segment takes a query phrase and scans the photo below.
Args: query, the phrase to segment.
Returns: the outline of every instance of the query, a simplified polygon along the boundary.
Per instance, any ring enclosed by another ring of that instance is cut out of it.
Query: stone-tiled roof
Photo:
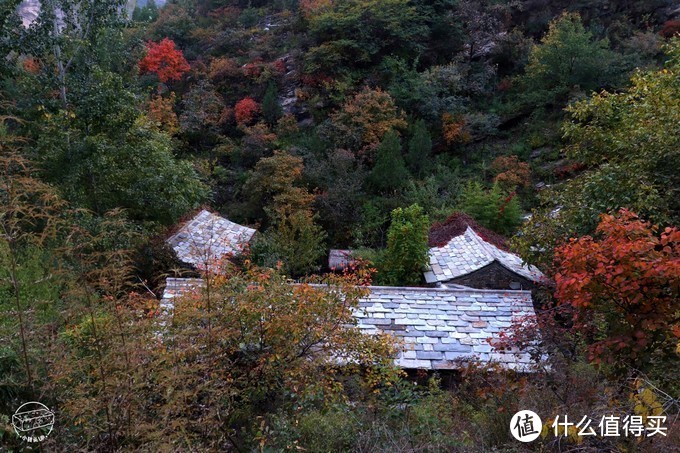
[[[509,270],[531,281],[540,282],[546,278],[535,266],[523,265],[522,260],[518,256],[503,250],[484,240],[472,229],[468,226],[463,234],[451,238],[448,243],[443,246],[430,248],[429,253],[430,262],[429,267],[425,274],[425,280],[429,283],[442,282],[466,275],[496,261]]]
[[[218,264],[221,259],[228,255],[238,255],[255,234],[256,230],[237,224],[206,210],[202,210],[192,219],[188,222],[178,231],[166,241],[173,249],[181,261],[199,268],[209,268]]]
[[[371,287],[369,296],[360,302],[357,312],[358,328],[365,333],[387,332],[404,341],[404,348],[396,360],[396,364],[403,368],[434,369],[456,369],[456,360],[474,358],[484,362],[494,360],[509,368],[524,369],[530,363],[529,354],[512,351],[496,351],[489,343],[488,339],[497,339],[500,332],[510,327],[513,319],[535,315],[530,291],[478,290],[474,289]]]
[[[161,299],[160,306],[162,310],[171,310],[173,307],[173,299],[194,291],[198,288],[201,288],[205,286],[204,281],[198,278],[167,278],[162,298]]]
[[[329,253],[329,260],[328,265],[329,269],[334,270],[341,270],[345,268],[354,261],[351,250],[347,250],[331,249]]]
[[[488,339],[495,339],[503,329],[509,328],[513,319],[535,315],[530,291],[481,290],[465,288],[370,287],[369,295],[360,301],[355,313],[358,329],[364,334],[390,333],[403,342],[403,349],[395,360],[396,365],[410,369],[453,369],[457,367],[456,360],[475,358],[482,361],[497,361],[509,368],[525,369],[530,362],[529,354],[512,351],[497,351],[489,344]],[[172,308],[172,299],[202,284],[201,279],[169,279],[161,303],[165,309]]]

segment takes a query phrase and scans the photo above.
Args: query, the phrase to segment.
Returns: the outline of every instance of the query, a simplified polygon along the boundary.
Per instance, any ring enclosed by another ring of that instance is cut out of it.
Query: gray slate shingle
[[[166,278],[166,284],[160,304],[161,309],[165,311],[172,310],[173,306],[173,299],[195,291],[197,288],[201,288],[205,286],[204,281],[198,278],[170,278]]]
[[[345,268],[351,264],[355,260],[352,256],[352,251],[350,250],[331,249],[329,253],[328,267],[332,270],[341,270]]]
[[[461,289],[445,288],[370,287],[370,295],[360,302],[357,311],[358,328],[363,332],[383,332],[390,333],[405,342],[405,347],[396,360],[396,364],[404,368],[455,369],[455,360],[474,358],[488,361],[492,356],[509,368],[523,369],[531,362],[528,354],[511,351],[496,351],[487,340],[498,338],[498,334],[509,326],[514,319],[535,316],[530,291]],[[381,318],[374,318],[377,311],[381,314]],[[398,304],[399,308],[384,309]]]
[[[489,343],[488,339],[497,339],[500,332],[508,328],[514,319],[535,316],[530,291],[461,289],[457,288],[378,287],[369,287],[369,295],[360,301],[354,312],[359,332],[368,334],[387,333],[394,336],[404,344],[394,363],[402,368],[435,369],[455,369],[457,360],[475,358],[482,361],[494,360],[511,369],[525,369],[530,363],[529,354],[513,351],[496,351]],[[161,305],[166,310],[172,308],[174,298],[204,285],[201,279],[168,278]]]
[[[231,255],[235,256],[241,253],[244,247],[252,238],[257,230],[242,226],[210,212],[206,210],[202,210],[166,241],[176,253],[179,259],[185,263],[190,264],[198,268],[206,268],[212,270],[218,266],[220,261],[226,256]]]
[[[444,282],[473,272],[496,261],[509,270],[535,282],[541,282],[546,278],[535,266],[524,265],[518,256],[500,249],[494,245],[483,240],[473,229],[468,226],[464,234],[454,237],[444,247],[432,247],[429,251],[429,268],[424,274],[426,282],[431,283]]]

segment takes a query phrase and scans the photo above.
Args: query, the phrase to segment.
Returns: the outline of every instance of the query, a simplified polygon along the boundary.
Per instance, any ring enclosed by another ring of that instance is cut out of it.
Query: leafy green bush
[[[279,449],[303,449],[309,451],[339,452],[350,451],[404,452],[409,451],[449,451],[454,448],[473,444],[468,436],[456,430],[463,425],[457,413],[459,406],[452,393],[441,388],[441,382],[436,375],[430,378],[427,386],[418,386],[410,380],[400,380],[388,389],[384,389],[371,400],[358,399],[321,408],[302,408],[296,413],[280,413],[270,419],[270,423],[262,433],[267,445]]]
[[[408,180],[409,174],[401,153],[401,145],[398,135],[393,131],[388,131],[377,149],[377,156],[375,165],[369,177],[369,182],[374,189],[379,192],[391,192],[396,191],[404,187]]]
[[[428,262],[428,234],[430,226],[428,216],[423,213],[423,209],[416,204],[404,209],[398,208],[392,212],[392,222],[388,231],[388,239],[387,246],[382,259],[378,264],[378,281],[383,284],[394,285],[411,285],[420,283],[422,279],[422,274],[424,267]]]
[[[422,47],[420,43],[427,32],[422,14],[407,0],[350,0],[334,3],[332,7],[310,17],[309,31],[311,36],[317,41],[317,47],[311,48],[307,56],[307,68],[309,73],[319,71],[334,73],[344,67],[355,65],[366,65],[377,62],[382,55],[392,55],[411,57],[418,54]]]
[[[460,209],[467,213],[484,226],[496,232],[505,235],[511,235],[521,223],[521,210],[518,198],[514,193],[508,194],[502,191],[498,183],[494,184],[491,190],[486,190],[477,182],[470,182],[463,191]]]
[[[322,228],[315,223],[315,216],[308,211],[300,211],[277,217],[276,224],[266,232],[256,236],[252,246],[252,254],[256,262],[263,266],[274,268],[280,268],[289,276],[298,277],[318,271],[320,267],[320,259],[326,253],[325,242],[326,235]]]
[[[432,141],[428,130],[426,124],[423,120],[417,120],[413,127],[412,136],[408,143],[407,162],[413,174],[418,177],[422,177],[426,173],[429,168],[430,161],[432,150]]]
[[[255,8],[245,8],[241,13],[238,19],[239,25],[245,28],[251,28],[256,25],[260,19],[262,13],[259,9]]]
[[[298,421],[299,444],[309,451],[350,451],[355,444],[357,433],[361,431],[360,414],[352,410],[351,406],[339,405],[327,411],[313,410],[302,414]]]
[[[537,105],[546,104],[556,100],[564,100],[566,94],[574,87],[589,91],[602,87],[614,79],[610,69],[616,56],[609,48],[608,40],[595,40],[591,32],[585,29],[578,14],[574,13],[565,13],[550,24],[549,32],[543,37],[540,44],[535,46],[530,53],[524,76],[521,80],[525,86],[526,99],[531,103]]]

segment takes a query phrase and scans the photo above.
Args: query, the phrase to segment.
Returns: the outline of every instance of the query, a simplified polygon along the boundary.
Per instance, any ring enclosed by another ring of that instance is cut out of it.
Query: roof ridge
[[[489,338],[500,338],[504,329],[511,327],[513,320],[535,315],[531,292],[519,290],[496,290],[449,288],[369,286],[367,294],[359,298],[357,305],[352,307],[353,322],[347,324],[363,334],[391,334],[400,341],[394,365],[408,369],[457,369],[460,361],[473,358],[482,362],[496,361],[506,368],[527,370],[532,360],[527,351],[509,350],[497,350],[488,342]],[[176,303],[176,299],[199,288],[195,278],[183,280],[195,280],[180,287],[167,287],[160,302],[163,312],[171,316]],[[334,289],[330,284],[309,284],[313,286]],[[167,325],[168,320],[161,320],[161,326]]]
[[[491,261],[487,266],[495,261],[508,270],[515,273],[515,270],[505,263],[505,258],[504,260],[503,254],[512,254],[511,252],[505,251],[483,239],[474,229],[468,226],[468,228],[472,231],[473,235],[480,244],[482,249],[490,255]]]
[[[531,274],[541,271],[528,263],[526,263],[518,256],[513,252],[504,250],[486,241],[482,238],[473,230],[472,230],[476,237],[483,242],[483,245],[492,256],[494,261],[498,262],[501,266],[510,271],[517,273],[517,270],[513,268],[513,263],[508,263],[509,257],[520,259],[520,268],[524,269]]]
[[[495,245],[491,244],[482,238],[472,227],[468,225],[466,232],[466,235],[469,229],[474,240],[479,243],[482,249],[490,255],[492,262],[496,257],[495,250],[499,249]]]
[[[187,220],[173,235],[166,239],[166,243],[174,250],[180,261],[195,266],[203,266],[210,268],[219,267],[220,260],[227,256],[235,256],[241,253],[245,245],[249,243],[256,231],[255,229],[242,225],[209,210],[204,208],[191,218]]]
[[[370,285],[365,287],[370,290],[402,291],[424,292],[437,293],[471,293],[494,294],[500,293],[521,294],[532,294],[527,290],[497,289],[458,288],[442,287],[421,287],[399,286],[386,286]],[[195,282],[197,283],[205,281],[202,278],[190,277],[185,278],[181,277],[167,277],[166,282],[172,281],[175,282]],[[300,285],[307,284],[314,287],[329,286],[328,284],[318,283],[295,283],[292,285]]]
[[[536,267],[524,262],[518,255],[498,245],[492,240],[487,239],[477,231],[474,225],[468,224],[460,235],[451,237],[445,244],[432,246],[428,251],[430,259],[428,266],[424,273],[427,283],[441,282],[450,280],[468,275],[491,264],[495,261],[505,269],[535,282],[540,282],[543,278],[542,272]]]
[[[485,289],[469,288],[465,289],[461,288],[452,288],[448,287],[444,288],[440,287],[409,287],[387,286],[375,286],[371,285],[366,287],[367,289],[405,291],[414,291],[412,292],[420,291],[436,293],[482,293],[486,294],[509,293],[515,294],[524,293],[530,294],[531,292],[527,290],[496,289]]]

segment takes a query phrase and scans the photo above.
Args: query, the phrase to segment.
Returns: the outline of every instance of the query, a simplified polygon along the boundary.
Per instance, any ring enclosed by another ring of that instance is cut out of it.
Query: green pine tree
[[[271,126],[275,125],[278,120],[283,114],[282,108],[278,101],[277,90],[274,83],[270,82],[265,93],[261,106],[261,112],[266,122]]]
[[[401,151],[401,146],[399,138],[395,131],[389,131],[384,137],[377,150],[377,156],[375,165],[369,177],[371,186],[379,192],[391,192],[400,190],[405,186],[409,179],[409,173],[406,167]]]
[[[503,235],[510,235],[518,228],[521,223],[521,209],[518,198],[514,193],[509,194],[503,191],[498,184],[494,184],[491,190],[485,190],[479,182],[471,182],[465,188],[462,195],[462,199],[461,210],[468,214],[483,226]]]
[[[420,178],[427,170],[432,149],[432,141],[424,120],[419,120],[414,124],[412,137],[409,142],[408,147],[407,161],[413,175]]]
[[[379,283],[390,285],[415,285],[421,282],[424,268],[428,262],[428,245],[429,219],[420,206],[415,204],[403,209],[399,207],[392,212],[392,222],[389,228],[387,247],[382,258],[378,264],[379,271],[378,275]]]

